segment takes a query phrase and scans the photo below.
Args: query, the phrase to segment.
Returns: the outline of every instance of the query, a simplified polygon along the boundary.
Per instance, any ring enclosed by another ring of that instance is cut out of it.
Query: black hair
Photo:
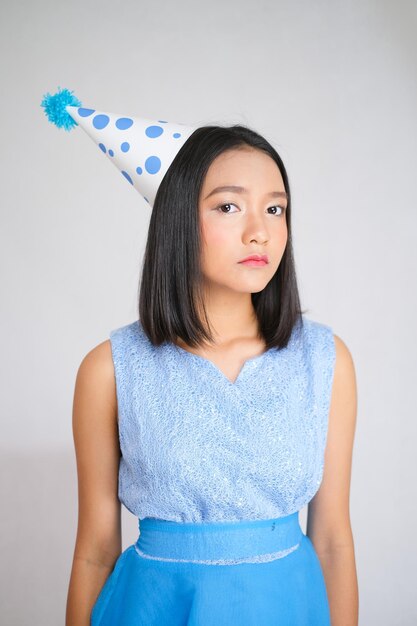
[[[244,125],[235,124],[231,126],[205,126],[197,128],[182,145],[164,176],[157,191],[151,216],[141,275],[138,306],[140,322],[151,343],[156,346],[166,342],[176,343],[179,337],[189,346],[197,346],[207,339],[211,343],[212,338],[202,296],[202,275],[200,267],[200,225],[198,207],[200,193],[208,168],[215,158],[227,150],[249,147],[261,150],[272,158],[279,168],[288,198],[286,213],[287,231],[287,243],[277,271],[264,289],[251,295],[253,305],[258,321],[260,335],[265,339],[266,349],[286,347],[295,325],[303,321],[294,263],[291,232],[291,196],[287,172],[280,156],[268,141],[255,131]]]

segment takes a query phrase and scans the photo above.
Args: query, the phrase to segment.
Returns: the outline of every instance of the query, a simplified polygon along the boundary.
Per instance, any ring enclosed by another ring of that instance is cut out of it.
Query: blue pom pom
[[[44,107],[45,111],[45,114],[50,122],[55,124],[59,128],[63,128],[67,131],[71,131],[73,127],[78,125],[76,121],[70,116],[65,107],[69,105],[72,106],[82,106],[82,104],[76,96],[66,88],[62,89],[58,86],[58,92],[52,95],[48,93],[44,95],[40,106]]]

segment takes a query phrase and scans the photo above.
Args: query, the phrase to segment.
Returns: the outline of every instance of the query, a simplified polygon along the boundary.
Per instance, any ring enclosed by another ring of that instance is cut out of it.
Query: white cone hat
[[[99,111],[95,109],[78,106],[79,102],[68,90],[63,90],[54,96],[46,95],[42,103],[50,120],[60,127],[70,130],[73,126],[78,125],[88,134],[98,147],[118,168],[129,183],[133,185],[149,204],[153,206],[157,190],[167,170],[181,147],[196,128],[180,123],[171,123],[164,120],[155,120],[127,115]],[[65,111],[74,121],[69,123],[65,117]]]

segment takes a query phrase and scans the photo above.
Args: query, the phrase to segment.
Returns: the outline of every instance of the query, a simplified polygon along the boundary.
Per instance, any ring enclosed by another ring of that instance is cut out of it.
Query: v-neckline
[[[231,381],[217,365],[211,360],[201,355],[196,354],[189,351],[174,343],[168,344],[175,350],[176,350],[186,358],[192,358],[203,365],[207,365],[212,368],[220,379],[231,387],[237,387],[239,382],[243,377],[249,366],[254,363],[257,364],[261,362],[270,352],[272,348],[268,348],[261,353],[245,360],[237,376],[234,381]]]

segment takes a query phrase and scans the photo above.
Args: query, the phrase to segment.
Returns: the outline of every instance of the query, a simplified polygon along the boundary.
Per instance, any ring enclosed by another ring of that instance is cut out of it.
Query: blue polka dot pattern
[[[93,126],[97,129],[101,129],[105,128],[108,124],[110,120],[109,116],[102,114],[97,114],[93,119]]]
[[[106,153],[106,148],[104,144],[100,143],[98,144],[101,150],[105,153]]]
[[[146,171],[150,174],[155,174],[160,170],[161,164],[161,160],[156,156],[151,156],[146,159],[145,163],[145,167]]]
[[[152,126],[147,127],[145,131],[146,135],[151,138],[155,138],[161,135],[164,131],[162,127],[156,125],[152,125]]]
[[[130,144],[127,142],[123,142],[120,147],[122,151],[123,152],[127,152],[130,148]]]
[[[110,148],[108,152],[109,156],[113,157],[114,155],[114,151],[111,149]]]
[[[115,123],[116,127],[120,130],[124,130],[129,128],[132,126],[133,122],[134,121],[130,118],[125,117],[121,118],[118,118]]]
[[[94,109],[90,109],[81,107],[79,108],[78,109],[78,114],[82,117],[87,117],[94,113],[95,111]]]
[[[174,133],[173,136],[174,138],[178,138],[182,136],[181,135],[180,133]]]
[[[133,182],[131,178],[127,172],[123,171],[121,171],[121,172],[129,182],[133,185]]]
[[[136,171],[139,175],[142,174],[142,170],[143,171],[141,167],[139,165],[136,169]]]

